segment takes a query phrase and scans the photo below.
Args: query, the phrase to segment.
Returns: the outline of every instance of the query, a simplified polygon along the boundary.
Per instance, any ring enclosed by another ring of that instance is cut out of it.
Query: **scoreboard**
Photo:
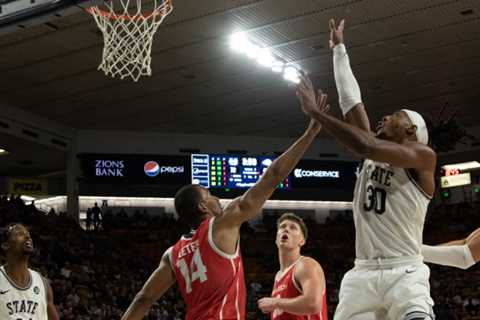
[[[207,188],[239,189],[248,188],[254,185],[275,159],[271,157],[260,157],[248,156],[204,154],[191,154],[191,170],[192,174],[191,183],[195,184],[199,184]],[[290,189],[289,176],[283,182],[279,184],[278,188],[286,190]]]

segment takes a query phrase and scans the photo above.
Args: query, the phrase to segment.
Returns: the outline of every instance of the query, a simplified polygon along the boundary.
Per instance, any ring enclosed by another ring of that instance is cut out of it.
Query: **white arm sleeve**
[[[344,116],[356,105],[362,102],[360,89],[351,69],[348,55],[344,44],[340,43],[333,48],[333,56],[334,76],[338,94],[339,96],[339,104]]]
[[[446,246],[434,246],[422,245],[422,253],[425,262],[433,263],[439,265],[455,267],[463,269],[467,269],[475,264],[474,260],[468,245]]]

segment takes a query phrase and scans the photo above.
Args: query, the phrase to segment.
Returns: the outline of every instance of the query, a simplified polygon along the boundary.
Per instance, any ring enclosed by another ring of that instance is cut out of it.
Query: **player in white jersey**
[[[309,78],[303,75],[297,91],[304,112],[321,123],[326,131],[349,150],[364,159],[355,187],[353,208],[356,231],[356,256],[355,267],[344,276],[341,286],[335,320],[353,319],[358,320],[369,319],[374,314],[376,319],[405,320],[434,319],[429,287],[429,269],[423,262],[421,251],[423,227],[427,208],[435,187],[434,174],[436,163],[436,154],[428,145],[429,140],[426,122],[422,116],[415,111],[403,109],[382,118],[375,133],[371,131],[368,117],[361,99],[360,89],[352,72],[343,39],[343,20],[337,28],[333,19],[330,23],[331,38],[330,42],[333,52],[334,74],[344,121],[340,121],[317,108],[317,102],[326,100],[326,95],[320,93],[318,97]]]
[[[53,302],[53,295],[52,290],[48,282],[43,278],[41,274],[28,268],[28,264],[29,258],[34,252],[33,242],[29,232],[26,227],[21,224],[13,224],[6,227],[2,241],[1,246],[6,255],[6,264],[0,267],[0,319],[5,320],[58,320],[59,317]]]

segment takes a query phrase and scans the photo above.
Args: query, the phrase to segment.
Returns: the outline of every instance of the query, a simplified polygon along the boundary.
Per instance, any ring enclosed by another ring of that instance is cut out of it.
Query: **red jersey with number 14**
[[[294,274],[296,264],[304,257],[300,257],[299,259],[283,272],[279,271],[276,276],[274,286],[272,292],[272,297],[281,298],[295,298],[302,294],[301,290],[295,281]],[[327,320],[327,310],[325,289],[322,293],[323,297],[322,309],[321,313],[309,315],[296,315],[288,313],[280,309],[276,309],[272,312],[271,317],[272,320]]]
[[[187,307],[186,320],[243,320],[245,316],[246,295],[243,265],[239,247],[235,255],[230,255],[223,252],[213,243],[212,228],[215,217],[202,222],[198,229],[183,237],[172,247],[170,259],[174,273],[182,295]]]

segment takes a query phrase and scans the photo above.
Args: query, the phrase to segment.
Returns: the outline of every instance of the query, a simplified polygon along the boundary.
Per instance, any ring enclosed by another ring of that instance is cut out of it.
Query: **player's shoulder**
[[[49,277],[48,279],[48,276],[43,274],[41,271],[36,268],[29,267],[28,269],[31,275],[37,275],[39,280],[44,284],[47,291],[50,286],[51,281]]]
[[[163,262],[170,266],[173,270],[174,260],[173,262],[174,257],[173,252],[175,245],[173,245],[166,249],[161,258],[161,262]]]
[[[408,141],[404,143],[404,145],[417,151],[436,157],[436,152],[428,145],[415,141]]]
[[[299,261],[299,265],[310,266],[316,266],[321,267],[320,263],[316,260],[311,257],[307,256],[303,256]]]
[[[46,279],[46,278],[39,269],[32,267],[28,267],[28,269],[30,272],[31,273],[36,274],[41,277],[45,279]]]
[[[295,273],[310,272],[319,272],[323,273],[323,269],[318,261],[310,257],[304,256],[298,262],[295,269]]]

